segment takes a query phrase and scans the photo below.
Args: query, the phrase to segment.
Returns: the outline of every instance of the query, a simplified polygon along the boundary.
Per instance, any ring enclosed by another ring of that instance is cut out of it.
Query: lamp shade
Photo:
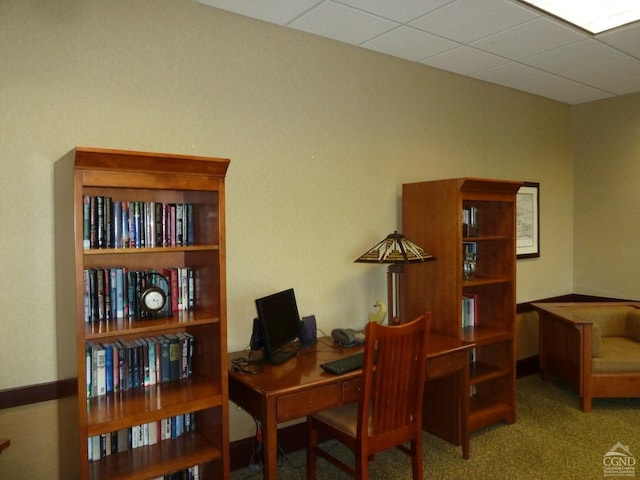
[[[406,238],[401,234],[394,230],[394,233],[390,234],[384,239],[355,260],[355,262],[368,263],[407,264],[435,260],[436,258],[417,245]]]

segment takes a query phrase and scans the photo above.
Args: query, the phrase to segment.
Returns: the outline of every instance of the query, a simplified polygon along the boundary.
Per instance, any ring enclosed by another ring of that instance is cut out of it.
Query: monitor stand
[[[290,350],[278,350],[274,352],[272,352],[268,355],[264,355],[264,360],[268,363],[275,365],[278,365],[283,363],[287,360],[295,356],[297,352]]]

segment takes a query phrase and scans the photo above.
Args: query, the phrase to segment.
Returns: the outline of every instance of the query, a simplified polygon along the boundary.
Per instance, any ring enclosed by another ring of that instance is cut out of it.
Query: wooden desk
[[[314,346],[300,351],[297,356],[280,365],[265,365],[262,373],[255,375],[246,375],[229,368],[229,399],[262,422],[264,461],[264,479],[271,480],[277,479],[277,424],[358,400],[361,383],[362,371],[358,370],[339,376],[325,373],[319,364],[360,351],[363,347],[344,349],[335,346],[331,337],[322,337]],[[469,458],[469,433],[467,423],[469,412],[469,392],[468,369],[470,344],[465,344],[455,339],[431,333],[427,358],[427,386],[432,379],[449,378],[447,389],[454,388],[456,393],[442,395],[447,401],[448,411],[444,414],[430,407],[431,395],[425,401],[423,426],[429,431],[457,445],[461,445],[464,459]],[[229,361],[241,357],[247,357],[247,351],[229,353]]]

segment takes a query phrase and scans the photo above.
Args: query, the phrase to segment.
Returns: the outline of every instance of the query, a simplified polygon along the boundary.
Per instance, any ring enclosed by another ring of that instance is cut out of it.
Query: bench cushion
[[[628,337],[602,337],[601,342],[601,356],[592,359],[592,372],[597,373],[637,372],[640,372],[640,343]]]
[[[576,308],[572,310],[576,317],[588,321],[592,322],[592,357],[599,357],[602,355],[601,346],[601,337],[616,336],[626,336],[628,328],[628,314],[636,310],[633,306],[623,305],[621,306],[612,306]]]
[[[627,318],[629,313],[635,310],[633,306],[624,305],[622,306],[601,307],[587,308],[578,308],[574,309],[575,316],[581,319],[596,323],[600,326],[602,336],[627,336]]]
[[[636,309],[628,313],[627,320],[627,336],[633,339],[638,342],[640,342],[640,310]]]

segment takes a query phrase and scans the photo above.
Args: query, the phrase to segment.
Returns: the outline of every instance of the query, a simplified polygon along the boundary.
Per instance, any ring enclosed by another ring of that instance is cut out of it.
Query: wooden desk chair
[[[368,461],[374,454],[395,446],[412,457],[413,480],[423,480],[422,425],[422,408],[426,363],[426,348],[432,314],[426,313],[411,322],[396,326],[382,326],[372,322],[367,325],[363,371],[364,384],[359,401],[309,416],[307,420],[308,432],[307,459],[307,479],[316,480],[317,456],[322,457],[357,479],[368,479]],[[319,431],[325,433],[346,445],[355,454],[355,468],[342,462],[320,448],[317,443]],[[374,366],[374,351],[377,345],[377,361]]]

